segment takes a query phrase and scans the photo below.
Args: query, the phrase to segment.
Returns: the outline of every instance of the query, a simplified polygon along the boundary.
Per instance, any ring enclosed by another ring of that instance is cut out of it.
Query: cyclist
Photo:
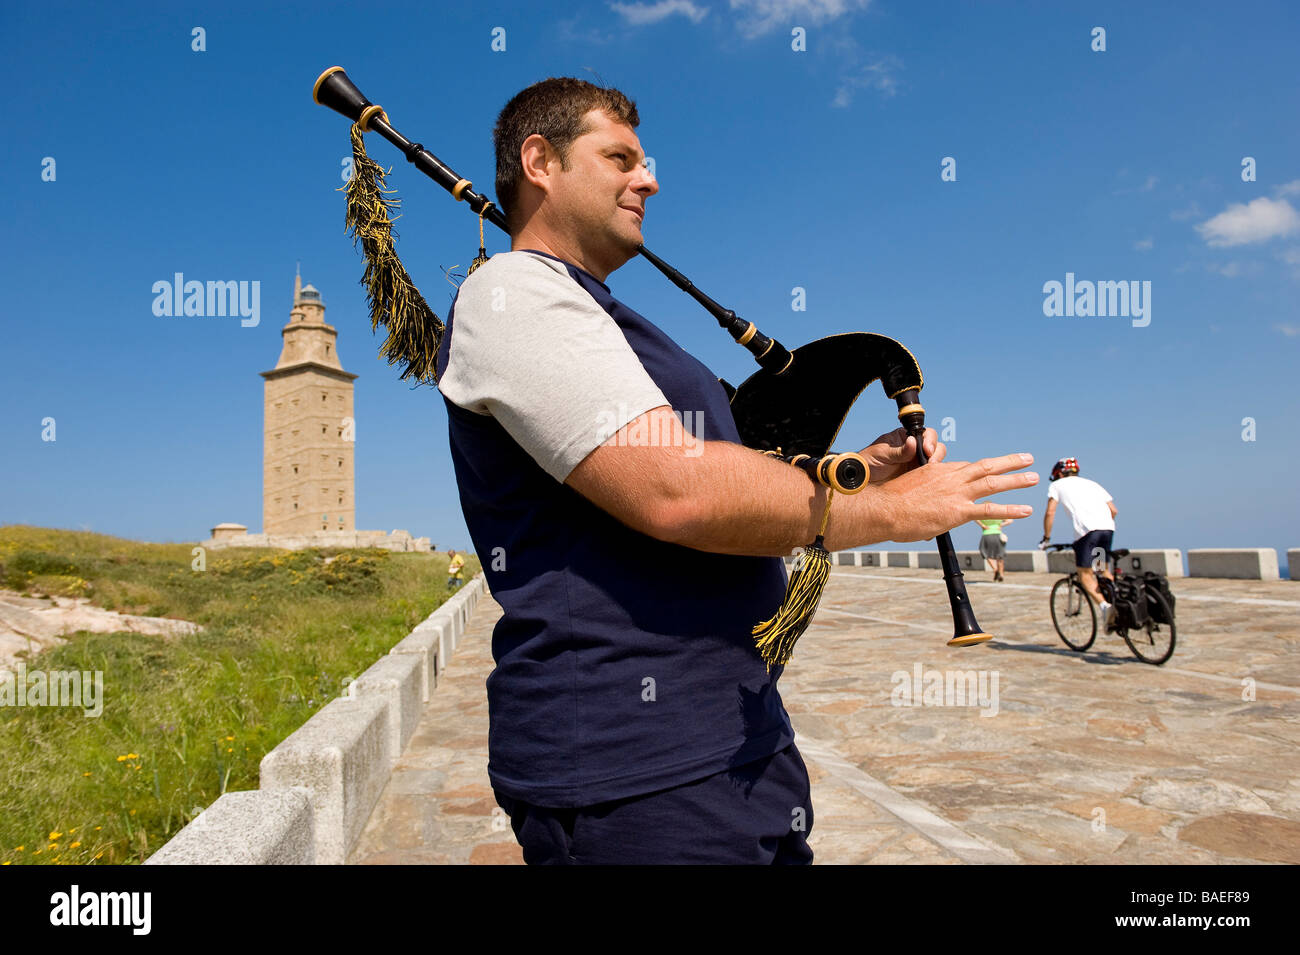
[[[1079,464],[1075,457],[1067,457],[1057,461],[1051,472],[1047,506],[1044,516],[1044,534],[1039,549],[1046,547],[1051,535],[1057,502],[1062,502],[1072,518],[1075,536],[1073,544],[1080,583],[1101,609],[1105,626],[1109,627],[1114,619],[1114,607],[1103,599],[1095,577],[1094,568],[1113,580],[1109,562],[1117,512],[1110,494],[1098,483],[1079,476]]]

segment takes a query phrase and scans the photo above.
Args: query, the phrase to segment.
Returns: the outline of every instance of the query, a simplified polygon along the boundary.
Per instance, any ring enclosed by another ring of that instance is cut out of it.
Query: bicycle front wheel
[[[1089,649],[1095,640],[1097,623],[1095,611],[1092,602],[1076,578],[1067,577],[1058,580],[1051,591],[1050,602],[1053,623],[1061,639],[1072,649],[1083,652]]]
[[[1148,592],[1148,597],[1157,604],[1160,611],[1159,615],[1170,622],[1166,624],[1156,623],[1155,614],[1149,614],[1146,624],[1140,628],[1121,631],[1121,635],[1135,656],[1143,662],[1155,665],[1163,664],[1170,658],[1174,650],[1176,639],[1176,629],[1173,619],[1173,613],[1160,592]]]

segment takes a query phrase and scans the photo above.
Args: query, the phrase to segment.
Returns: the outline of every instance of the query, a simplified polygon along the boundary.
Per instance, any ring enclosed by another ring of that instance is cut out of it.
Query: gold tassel
[[[488,263],[488,258],[485,251],[484,234],[484,217],[488,210],[493,205],[489,202],[484,205],[482,210],[479,215],[480,246],[478,254],[473,260],[467,271],[467,277],[482,265]]]
[[[347,204],[345,226],[354,238],[354,247],[359,240],[366,262],[366,269],[361,282],[366,286],[373,331],[382,323],[389,333],[378,353],[391,364],[402,363],[401,380],[413,376],[422,383],[436,383],[436,359],[444,328],[443,323],[429,307],[396,254],[392,224],[401,201],[384,195],[396,191],[384,189],[385,170],[366,154],[362,129],[355,123],[350,131],[354,162],[352,176],[345,189]]]
[[[795,568],[789,579],[787,593],[774,617],[755,626],[752,631],[755,644],[769,671],[773,665],[784,665],[790,660],[795,643],[811,623],[829,576],[830,556],[823,543],[833,491],[828,489],[827,501],[818,536],[797,560]]]

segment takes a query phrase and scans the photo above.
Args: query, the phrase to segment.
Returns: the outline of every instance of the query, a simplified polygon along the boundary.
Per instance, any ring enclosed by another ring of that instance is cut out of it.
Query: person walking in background
[[[448,551],[449,562],[448,571],[448,589],[457,589],[463,582],[463,568],[465,561],[464,557],[455,551],[453,548]]]
[[[974,522],[982,529],[979,551],[982,557],[990,563],[994,572],[994,582],[1003,581],[1006,537],[1003,530],[1012,520],[981,519]]]

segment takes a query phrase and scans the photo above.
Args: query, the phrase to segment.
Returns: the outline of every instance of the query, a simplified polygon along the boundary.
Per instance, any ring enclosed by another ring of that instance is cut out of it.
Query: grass
[[[12,525],[0,526],[0,587],[35,594],[84,596],[105,609],[194,621],[206,629],[197,635],[167,638],[127,633],[71,635],[69,642],[26,659],[31,669],[103,672],[103,715],[90,719],[77,707],[0,707],[0,864],[132,863],[142,861],[226,790],[257,789],[259,760],[446,600],[446,554],[393,553],[380,550],[275,550],[244,548],[208,552],[202,570],[192,544],[141,543],[97,534]],[[464,567],[466,581],[480,569],[472,555]]]

